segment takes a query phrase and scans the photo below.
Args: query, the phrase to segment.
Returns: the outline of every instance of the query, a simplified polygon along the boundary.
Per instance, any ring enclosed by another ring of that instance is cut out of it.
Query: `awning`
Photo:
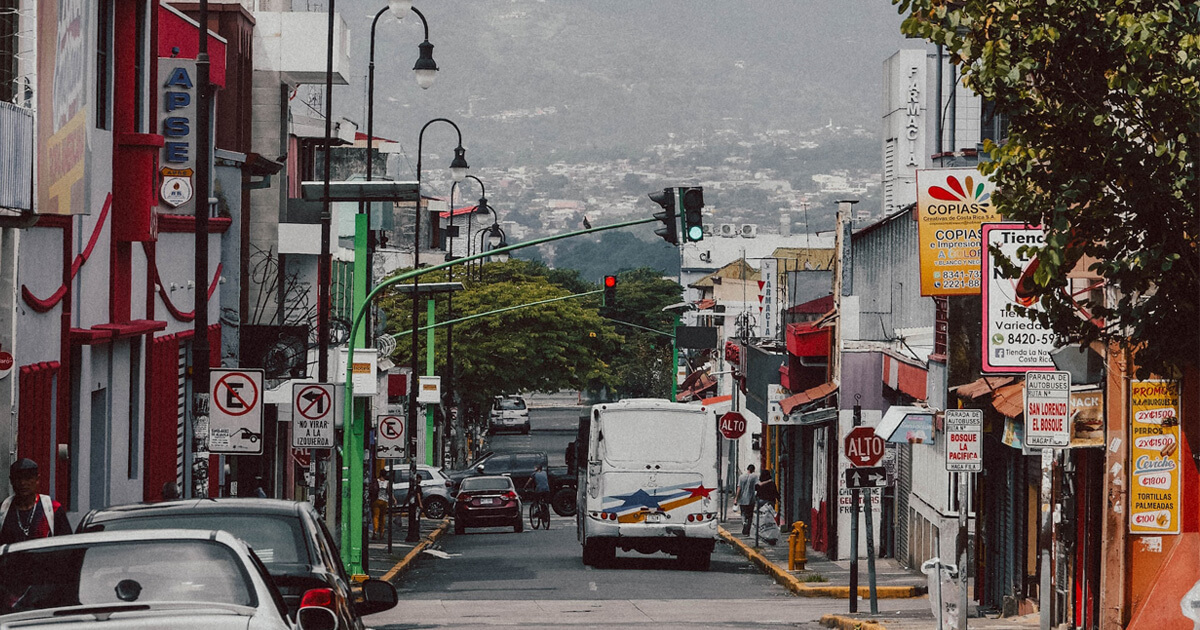
[[[820,400],[829,396],[837,391],[838,385],[833,382],[827,382],[815,387],[804,391],[784,399],[779,403],[784,414],[790,414],[793,409],[801,405],[814,401]]]
[[[989,395],[998,388],[1013,382],[1014,377],[984,377],[970,383],[950,388],[950,390],[962,398],[973,399],[977,399],[984,395]]]
[[[997,411],[1006,417],[1011,418],[1015,418],[1022,417],[1024,412],[1024,381],[998,388],[993,395],[992,404]]]
[[[875,434],[888,442],[934,444],[933,422],[934,412],[926,407],[896,405],[889,408],[875,428]]]
[[[926,368],[909,363],[887,354],[883,354],[882,381],[894,390],[901,392],[917,400],[927,400],[927,372]]]

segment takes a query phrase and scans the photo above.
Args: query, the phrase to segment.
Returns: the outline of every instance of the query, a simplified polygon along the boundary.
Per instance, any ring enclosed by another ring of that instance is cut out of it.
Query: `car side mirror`
[[[368,615],[388,610],[396,606],[398,602],[398,596],[394,586],[388,582],[377,579],[367,579],[360,584],[361,599],[356,604],[356,610],[362,615]]]
[[[327,608],[316,606],[301,608],[297,613],[297,624],[300,630],[336,630],[337,626],[337,619],[333,612]]]
[[[480,464],[475,467],[476,471],[481,474],[485,472],[484,465]]]

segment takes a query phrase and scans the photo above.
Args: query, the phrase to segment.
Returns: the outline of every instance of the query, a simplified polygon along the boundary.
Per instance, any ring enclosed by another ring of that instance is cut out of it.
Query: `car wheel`
[[[513,526],[514,532],[517,533],[523,533],[523,522],[519,514]]]
[[[454,530],[455,534],[465,534],[466,529],[465,524],[461,519],[457,518],[455,519]]]
[[[434,496],[425,500],[423,512],[426,517],[431,519],[438,520],[446,517],[449,509],[449,503],[443,498]]]
[[[568,488],[561,488],[555,491],[551,498],[551,505],[557,515],[568,517],[576,515],[576,494],[575,490]]]

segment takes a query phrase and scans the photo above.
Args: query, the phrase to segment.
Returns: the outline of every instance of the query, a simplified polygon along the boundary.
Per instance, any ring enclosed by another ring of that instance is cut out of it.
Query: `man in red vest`
[[[71,533],[71,527],[66,515],[66,511],[60,503],[53,500],[50,496],[38,493],[39,475],[37,462],[23,457],[11,465],[9,478],[15,494],[0,503],[0,545],[57,535],[66,535]]]

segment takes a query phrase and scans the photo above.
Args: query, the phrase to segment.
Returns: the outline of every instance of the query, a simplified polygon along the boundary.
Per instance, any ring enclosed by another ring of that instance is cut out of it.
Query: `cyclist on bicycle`
[[[535,470],[532,476],[525,485],[525,489],[529,490],[532,485],[532,490],[529,494],[529,498],[532,504],[540,502],[547,504],[550,491],[550,487],[548,475],[541,465],[538,465]]]

